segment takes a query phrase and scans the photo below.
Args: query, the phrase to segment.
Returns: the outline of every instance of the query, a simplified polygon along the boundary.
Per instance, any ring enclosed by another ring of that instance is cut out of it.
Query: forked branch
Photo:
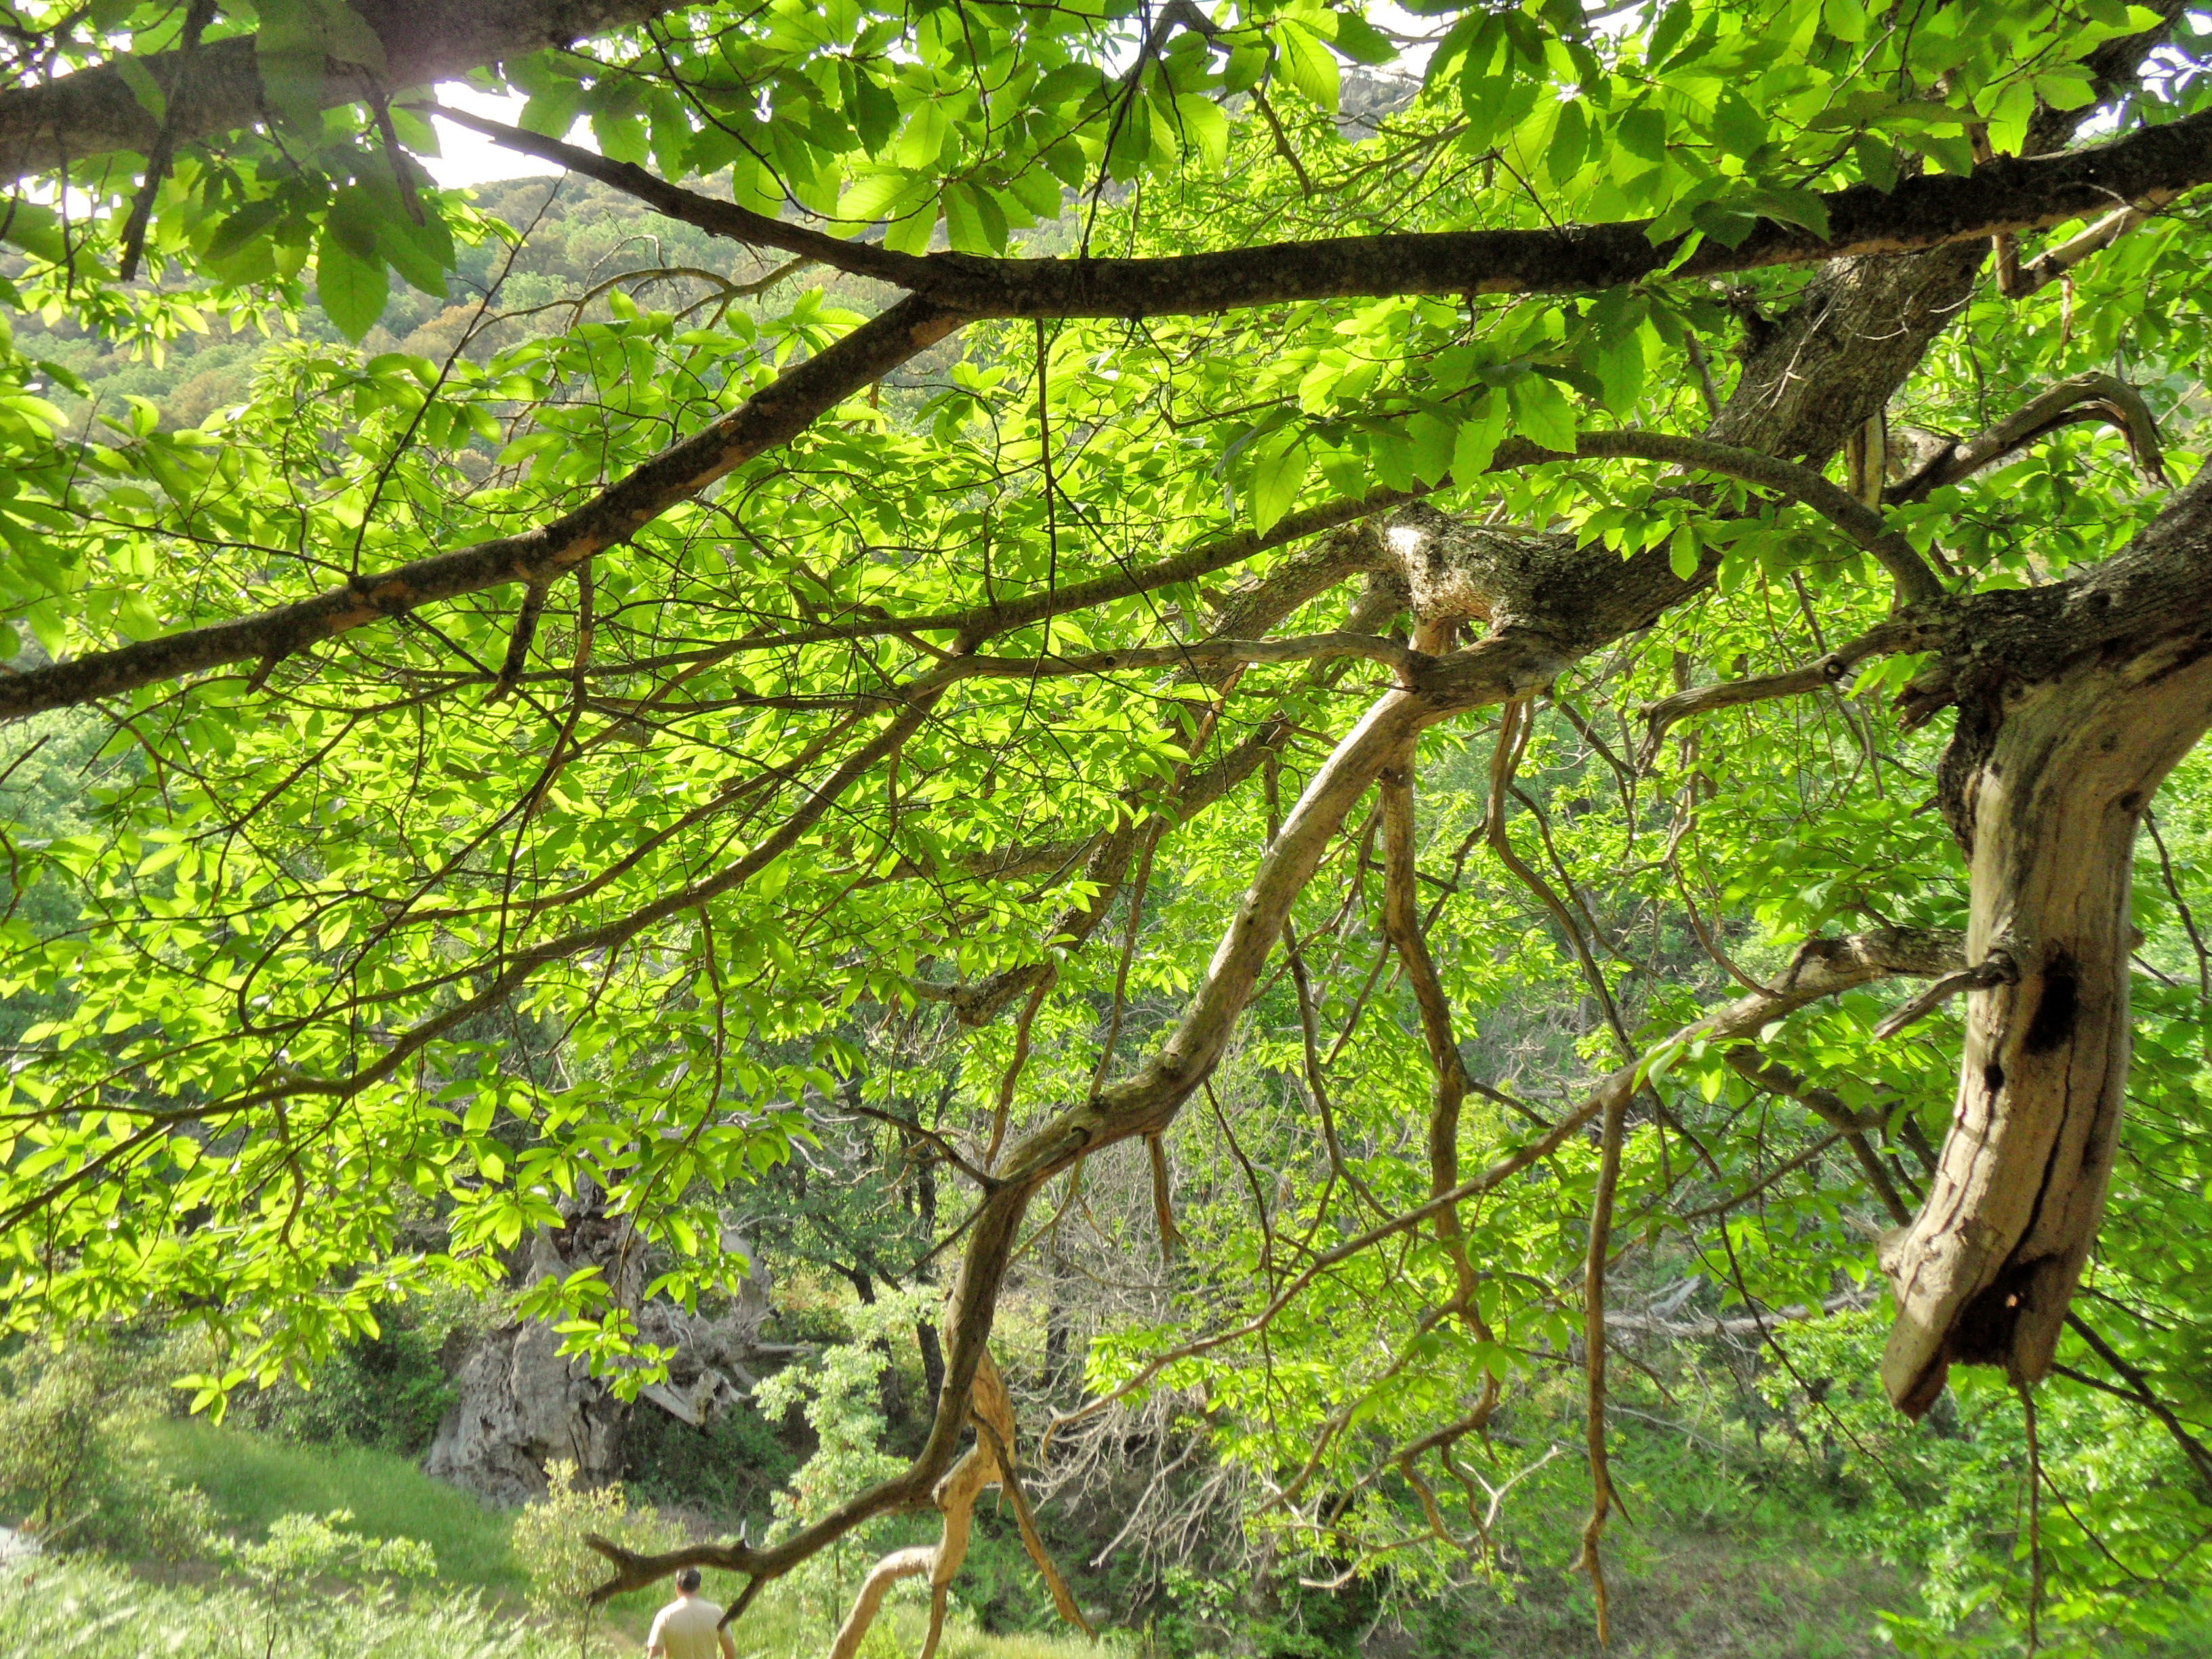
[[[1998,424],[1972,439],[1946,446],[1908,478],[1884,491],[1885,502],[1893,505],[1920,501],[1938,489],[1956,483],[2003,460],[2049,433],[2072,424],[2103,421],[2120,432],[2137,467],[2148,478],[2162,485],[2171,482],[2165,468],[2156,420],[2139,392],[2124,380],[2105,372],[2089,372],[2069,378],[2039,394]]]

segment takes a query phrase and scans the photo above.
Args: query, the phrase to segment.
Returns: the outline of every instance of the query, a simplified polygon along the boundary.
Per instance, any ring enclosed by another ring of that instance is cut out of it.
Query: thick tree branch
[[[1923,175],[1886,192],[1862,184],[1825,196],[1828,238],[1766,219],[1734,249],[1708,239],[1678,265],[1681,240],[1650,240],[1648,220],[1547,229],[1385,234],[1150,258],[995,258],[951,252],[912,255],[836,238],[706,197],[571,145],[453,112],[441,112],[508,148],[550,160],[637,196],[664,214],[752,246],[778,248],[894,284],[971,317],[1064,319],[1189,315],[1314,300],[1419,294],[1579,293],[1613,288],[1666,273],[1688,278],[1857,256],[1901,253],[2043,228],[2212,181],[2212,110],[2088,149],[2029,159],[1996,157],[1969,174]]]
[[[2114,211],[2062,243],[2050,248],[2023,266],[2017,265],[2008,273],[2000,271],[1999,290],[2008,298],[2026,298],[2063,277],[2083,261],[2107,247],[2147,220],[2168,198],[2162,192],[2157,198]]]
[[[1428,1146],[1431,1196],[1448,1192],[1458,1185],[1458,1140],[1462,1108],[1469,1081],[1453,1027],[1449,1005],[1422,928],[1416,890],[1418,878],[1413,754],[1409,752],[1383,775],[1380,783],[1386,875],[1384,912],[1385,930],[1416,998],[1433,1079]],[[1434,1231],[1453,1267],[1455,1310],[1481,1339],[1488,1340],[1474,1297],[1478,1283],[1456,1209],[1448,1209],[1438,1215]],[[1484,1397],[1495,1403],[1495,1379],[1485,1374]]]
[[[588,502],[538,530],[413,562],[276,610],[76,659],[0,681],[0,720],[90,701],[242,660],[276,660],[346,631],[433,603],[512,582],[545,583],[635,533],[671,507],[690,499],[747,459],[787,441],[821,414],[953,331],[959,321],[924,301],[907,299],[791,370],[742,404],[656,457]]]
[[[630,26],[677,9],[668,0],[352,0],[352,6],[383,43],[388,64],[383,83],[394,90],[451,79],[470,70]],[[0,176],[12,180],[117,151],[147,155],[160,143],[164,129],[113,66],[103,64],[40,85],[0,92]],[[244,34],[201,46],[140,58],[137,64],[167,91],[167,128],[172,143],[182,143],[234,132],[262,120],[264,99],[254,37]],[[332,63],[316,100],[328,108],[361,100],[372,89],[358,70]]]
[[[963,319],[910,297],[781,377],[774,385],[576,508],[538,530],[422,559],[272,611],[70,659],[0,681],[0,720],[90,701],[246,659],[276,660],[321,641],[427,605],[511,582],[544,585],[627,537],[754,457],[790,441],[826,410],[958,328]],[[1487,470],[1497,472],[1571,459],[1644,459],[1681,465],[1774,489],[1817,511],[1890,570],[1908,603],[1942,598],[1934,572],[1879,514],[1808,467],[1708,439],[1629,429],[1580,434],[1572,455],[1518,439],[1502,444]],[[1422,491],[1381,490],[1288,515],[1263,535],[1240,532],[1139,573],[1121,573],[973,611],[829,624],[714,647],[719,653],[883,634],[956,629],[971,643],[990,633],[1225,568],[1266,547],[1413,502]],[[1544,584],[1520,598],[1564,612],[1577,591]],[[1550,631],[1612,630],[1613,619],[1594,615],[1545,624]],[[1669,604],[1703,584],[1675,584]]]
[[[2024,595],[1978,595],[1953,679],[1960,713],[1940,780],[1948,810],[1972,856],[1970,955],[1977,963],[2006,957],[2014,971],[1971,992],[1959,1095],[1942,1158],[1920,1215],[1881,1250],[1899,1309],[1882,1370],[1893,1401],[1916,1418],[1933,1404],[1952,1364],[1995,1364],[2030,1385],[2046,1372],[2104,1210],[2129,1071],[2133,841],[2143,811],[2165,775],[2212,726],[2212,471],[2203,471],[2125,551],[2079,579]]]

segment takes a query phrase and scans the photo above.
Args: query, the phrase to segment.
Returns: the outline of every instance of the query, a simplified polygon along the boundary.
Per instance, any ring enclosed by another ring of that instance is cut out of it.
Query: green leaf
[[[986,190],[975,185],[964,184],[948,186],[941,195],[950,244],[955,251],[988,255],[1004,252],[1009,228],[1003,211]]]
[[[1250,495],[1250,508],[1255,532],[1264,534],[1280,520],[1294,504],[1311,460],[1306,442],[1293,434],[1285,433],[1261,453],[1255,466]]]
[[[334,201],[330,221],[350,252],[367,262],[383,261],[397,270],[413,288],[442,300],[447,296],[447,274],[454,267],[455,257],[451,234],[434,203],[416,202],[423,221],[417,224],[396,191],[379,186],[350,186]]]
[[[1463,488],[1472,484],[1485,474],[1510,423],[1510,414],[1506,398],[1493,391],[1486,397],[1480,412],[1462,422],[1455,436],[1450,473],[1455,483]]]
[[[920,172],[934,167],[941,153],[950,125],[942,105],[932,100],[915,108],[893,148],[892,158],[897,166],[911,172]]]
[[[592,111],[590,118],[592,132],[601,153],[611,160],[640,166],[650,159],[651,149],[647,128],[641,117],[634,112]]]
[[[1187,146],[1194,149],[1207,166],[1218,169],[1226,166],[1229,153],[1230,131],[1227,117],[1217,103],[1203,95],[1187,94],[1177,95],[1174,105]]]
[[[1814,191],[1794,189],[1757,189],[1732,194],[1722,205],[1729,210],[1753,213],[1802,228],[1824,240],[1829,237],[1829,223],[1825,201]]]
[[[1393,61],[1398,56],[1397,46],[1364,18],[1352,12],[1334,13],[1335,28],[1334,42],[1336,50],[1352,61],[1366,65],[1377,65]]]
[[[142,62],[130,52],[121,52],[109,60],[118,74],[148,114],[157,122],[165,121],[167,106],[166,95]]]
[[[1589,137],[1589,124],[1580,100],[1572,100],[1559,105],[1552,137],[1545,152],[1544,168],[1553,180],[1562,183],[1571,179],[1583,164]]]
[[[1595,367],[1602,388],[1602,400],[1608,411],[1624,420],[1633,411],[1641,396],[1648,369],[1647,330],[1640,324],[1622,331],[1599,349]]]
[[[316,293],[319,301],[334,325],[349,340],[358,343],[376,324],[385,307],[389,294],[388,275],[380,256],[364,259],[350,250],[340,238],[327,230],[317,243]]]
[[[1662,13],[1647,44],[1644,57],[1647,64],[1656,64],[1663,61],[1688,29],[1694,17],[1690,0],[1674,0]]]
[[[1415,477],[1424,485],[1433,485],[1449,475],[1455,457],[1459,425],[1437,414],[1425,410],[1413,416],[1407,425],[1413,448],[1413,463]]]
[[[517,123],[525,131],[565,140],[582,110],[584,88],[573,79],[558,78],[528,99]]]
[[[1669,542],[1668,558],[1670,569],[1678,580],[1686,581],[1695,578],[1699,562],[1699,544],[1696,534],[1689,525],[1684,524],[1677,528]]]
[[[836,216],[860,226],[872,222],[921,192],[921,182],[909,174],[895,169],[872,172],[857,178],[837,200]]]
[[[1824,0],[1823,15],[1828,32],[1838,40],[1850,43],[1855,43],[1865,38],[1867,26],[1866,12],[1860,0]]]
[[[390,70],[383,42],[365,18],[343,0],[320,0],[315,8],[327,56],[340,62],[359,65],[382,75]]]
[[[42,259],[58,264],[65,262],[70,254],[58,216],[53,210],[40,204],[17,198],[0,209],[0,241],[9,242]]]
[[[1728,153],[1746,159],[1754,155],[1768,143],[1769,124],[1745,99],[1732,91],[1723,94],[1716,107],[1712,127],[1715,137]]]
[[[1627,154],[1657,164],[1667,159],[1667,121],[1665,114],[1655,105],[1645,101],[1626,112],[1615,125],[1614,141]]]
[[[2034,86],[2037,94],[2054,109],[2066,111],[2084,107],[2095,100],[2095,86],[2087,71],[2075,66],[2068,66],[2034,77]]]
[[[507,465],[563,448],[570,441],[565,434],[550,430],[538,430],[517,438],[501,449],[495,458],[495,465]]]
[[[1893,189],[1901,173],[1896,152],[1889,143],[1874,135],[1864,135],[1854,142],[1853,153],[1863,179],[1867,182],[1885,191]]]
[[[2033,83],[2024,78],[2013,80],[2000,94],[1988,122],[1987,135],[1993,153],[2014,155],[2021,150],[2036,103]]]
[[[220,222],[204,249],[205,257],[218,261],[228,258],[245,246],[248,241],[264,234],[284,212],[283,203],[273,198],[249,204]]]
[[[1247,41],[1232,49],[1223,71],[1224,90],[1231,94],[1248,91],[1258,84],[1264,76],[1272,58],[1264,46]]]
[[[1340,76],[1334,57],[1316,37],[1297,24],[1285,21],[1277,28],[1278,66],[1286,83],[1323,110],[1333,112],[1338,108],[1340,89]]]
[[[866,150],[872,155],[879,155],[896,131],[899,116],[897,101],[890,89],[878,84],[865,69],[856,69],[846,112]]]
[[[782,212],[787,199],[781,182],[750,150],[738,154],[731,162],[732,198],[738,205],[772,217]]]
[[[917,255],[927,253],[939,218],[933,197],[890,220],[886,226],[882,244],[891,252]]]
[[[1547,448],[1571,453],[1577,447],[1577,426],[1573,407],[1559,387],[1542,374],[1529,373],[1513,381],[1510,392],[1515,425],[1521,434]]]

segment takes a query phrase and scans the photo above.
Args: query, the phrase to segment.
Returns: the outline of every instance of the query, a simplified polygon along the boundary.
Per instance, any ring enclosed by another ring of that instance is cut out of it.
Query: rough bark
[[[350,0],[382,42],[388,59],[383,85],[391,91],[427,85],[507,58],[557,46],[647,20],[675,9],[667,0]],[[21,179],[115,152],[147,155],[162,129],[115,68],[103,64],[40,85],[0,92],[0,178]],[[236,36],[203,46],[189,59],[175,52],[143,56],[137,61],[167,94],[172,139],[185,143],[239,131],[262,119],[264,94],[252,36]],[[367,77],[353,66],[331,63],[318,100],[322,108],[354,102],[372,90]]]
[[[456,1375],[457,1398],[437,1431],[425,1465],[428,1473],[499,1504],[525,1503],[547,1491],[547,1467],[556,1459],[573,1462],[582,1484],[595,1486],[620,1477],[624,1407],[581,1361],[560,1355],[561,1336],[543,1321],[522,1320],[489,1333],[470,1352]],[[629,1231],[620,1220],[586,1212],[558,1230],[542,1230],[532,1237],[515,1278],[519,1289],[594,1265],[633,1303],[641,1273],[635,1253],[623,1249]]]
[[[2204,472],[2127,554],[2077,582],[2022,595],[1992,595],[1967,611],[1973,656],[1960,674],[1960,720],[1944,774],[1952,820],[1971,854],[1970,962],[2002,970],[1996,983],[1972,991],[1957,1104],[1927,1200],[1918,1218],[1886,1240],[1881,1255],[1899,1307],[1882,1371],[1898,1407],[1916,1418],[1934,1403],[1952,1364],[1992,1364],[2024,1384],[2045,1375],[2104,1209],[2128,1078],[2131,874],[2136,827],[2158,783],[2212,725],[2212,471]]]
[[[1710,239],[1678,264],[1682,239],[1650,240],[1647,220],[1543,229],[1381,234],[1154,258],[993,258],[952,252],[908,254],[830,236],[681,188],[632,164],[611,161],[574,146],[452,112],[453,117],[516,150],[549,159],[635,196],[664,214],[756,246],[773,247],[892,284],[969,317],[1060,319],[1190,315],[1311,301],[1414,294],[1578,293],[1618,287],[1666,273],[1682,279],[1971,244],[1977,266],[1990,239],[2106,215],[2115,203],[2172,195],[2212,179],[2212,111],[2096,146],[2052,155],[1993,158],[1971,173],[1905,179],[1887,192],[1863,184],[1826,194],[1826,237],[1766,219],[1733,249]]]

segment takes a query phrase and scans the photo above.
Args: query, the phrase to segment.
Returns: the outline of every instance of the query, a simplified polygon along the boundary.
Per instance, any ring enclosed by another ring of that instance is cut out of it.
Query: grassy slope
[[[401,1600],[307,1595],[274,1609],[242,1589],[150,1584],[106,1562],[64,1559],[0,1568],[0,1659],[117,1659],[117,1656],[190,1659],[574,1659],[579,1651],[574,1635],[506,1615],[464,1594]],[[1121,1659],[1122,1649],[1053,1638],[988,1637],[960,1622],[946,1631],[942,1659]],[[739,1644],[744,1659],[811,1659],[825,1645],[820,1626],[773,1603],[746,1622],[750,1635]],[[921,1632],[922,1610],[908,1605],[890,1610],[898,1654],[915,1652]],[[592,1657],[634,1652],[637,1632],[601,1631],[590,1646]],[[887,1655],[893,1648],[871,1643],[871,1650]]]
[[[63,1559],[0,1569],[0,1659],[115,1659],[115,1656],[191,1656],[191,1659],[550,1659],[574,1649],[541,1631],[491,1612],[474,1598],[452,1597],[437,1603],[370,1602],[315,1596],[273,1610],[241,1590],[192,1589],[147,1583],[108,1563]]]
[[[179,1483],[197,1486],[210,1497],[226,1530],[258,1536],[279,1515],[350,1510],[355,1530],[376,1537],[409,1537],[429,1543],[436,1552],[441,1577],[455,1584],[505,1595],[525,1591],[527,1577],[507,1546],[510,1517],[427,1475],[405,1458],[367,1449],[303,1446],[195,1420],[156,1422],[147,1429],[164,1469]]]
[[[528,1577],[508,1546],[512,1516],[426,1475],[406,1458],[365,1449],[301,1445],[204,1421],[168,1419],[149,1425],[145,1433],[166,1474],[208,1494],[224,1530],[256,1537],[285,1513],[351,1510],[354,1530],[371,1536],[416,1538],[434,1547],[441,1567],[439,1589],[416,1607],[362,1607],[349,1601],[333,1622],[283,1615],[273,1655],[264,1655],[268,1609],[233,1588],[146,1583],[103,1565],[74,1561],[39,1563],[26,1577],[0,1575],[0,1656],[154,1654],[246,1659],[520,1659],[577,1651],[574,1628],[556,1634],[520,1617]],[[814,1659],[827,1645],[829,1629],[819,1613],[771,1594],[757,1605],[737,1633],[742,1659]],[[1105,1650],[1052,1637],[986,1635],[963,1621],[947,1631],[941,1659],[1108,1659]],[[623,1596],[594,1620],[593,1649],[629,1654],[639,1643],[661,1595]],[[924,1619],[919,1606],[894,1606],[888,1617],[902,1654],[918,1650]],[[710,1574],[706,1594],[726,1601],[739,1586],[736,1579]],[[322,1608],[328,1599],[310,1591],[301,1604]]]

